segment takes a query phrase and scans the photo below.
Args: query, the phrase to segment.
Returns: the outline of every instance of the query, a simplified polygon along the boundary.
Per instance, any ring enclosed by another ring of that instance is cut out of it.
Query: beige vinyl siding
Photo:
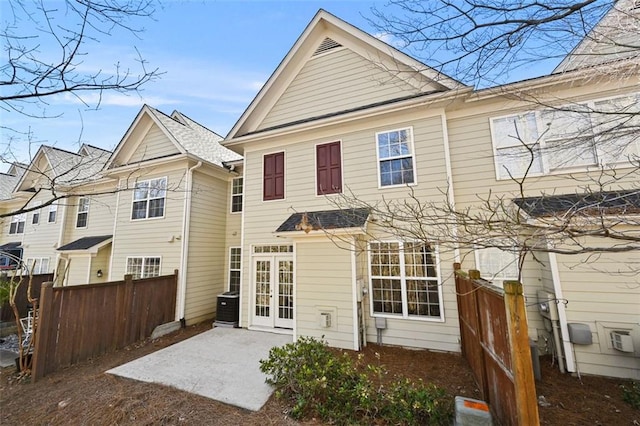
[[[111,255],[111,244],[107,244],[107,245],[100,249],[96,255],[92,258],[90,272],[90,283],[100,283],[108,281],[108,276],[109,266]],[[102,271],[102,277],[98,277],[97,274],[98,269]]]
[[[353,281],[358,278],[368,287],[367,255],[357,255],[356,276],[352,276],[350,250],[336,248],[334,243],[321,237],[305,242],[305,237],[290,239],[285,233],[276,237],[272,234],[292,213],[297,212],[338,209],[331,201],[337,197],[316,197],[315,180],[315,144],[341,140],[343,184],[365,201],[376,202],[383,196],[387,199],[404,198],[410,193],[407,187],[378,188],[378,169],[376,132],[411,128],[414,136],[413,144],[417,185],[413,186],[416,195],[422,199],[440,200],[447,186],[446,167],[444,156],[442,123],[440,115],[425,116],[425,111],[406,111],[401,114],[392,114],[337,127],[326,128],[300,135],[279,137],[274,145],[251,145],[251,151],[245,153],[245,189],[243,291],[243,326],[247,326],[253,305],[250,289],[253,284],[249,251],[251,244],[283,244],[296,241],[297,317],[297,335],[316,335],[322,332],[319,327],[319,308],[337,306],[339,333],[331,336],[336,346],[352,348],[354,344],[353,315]],[[406,320],[389,320],[384,339],[385,343],[416,347],[430,347],[443,350],[459,351],[457,312],[455,293],[451,276],[453,260],[450,253],[441,255],[441,267],[445,322]],[[285,151],[285,200],[262,202],[262,168],[263,154]],[[375,327],[370,319],[367,323],[367,339],[375,342]],[[365,313],[368,318],[370,312],[368,299],[365,297]],[[329,283],[320,282],[324,276],[328,276]]]
[[[167,156],[180,153],[175,145],[168,138],[157,125],[154,124],[143,138],[132,154],[127,163],[133,163]]]
[[[201,173],[196,170],[193,175],[193,182],[191,196],[191,202],[188,261],[185,308],[185,317],[188,324],[199,322],[213,317],[216,310],[217,296],[226,290],[225,273],[226,268],[225,223],[227,212],[228,182],[224,180]]]
[[[257,129],[262,129],[307,118],[316,117],[402,97],[417,94],[417,90],[399,78],[403,73],[385,70],[373,60],[365,58],[349,49],[336,49],[325,54],[309,59],[275,104]]]
[[[88,284],[87,279],[89,273],[90,265],[92,260],[90,255],[80,255],[71,257],[67,260],[68,264],[68,269],[66,279],[62,285],[66,286],[83,285]]]
[[[69,200],[65,216],[66,223],[63,244],[67,244],[81,238],[90,236],[111,235],[113,230],[115,216],[116,194],[91,195],[86,195],[89,200],[89,209],[87,221],[87,226],[83,228],[76,228],[77,210],[78,198],[74,197]],[[98,188],[95,192],[107,190],[106,186],[105,188]],[[87,190],[87,194],[95,191]]]
[[[40,218],[38,225],[32,224],[32,213],[27,213],[24,234],[15,234],[7,235],[10,241],[22,241],[23,255],[23,260],[30,258],[49,258],[49,271],[53,272],[55,267],[58,254],[57,249],[60,236],[60,232],[64,222],[65,200],[60,200],[58,207],[56,223],[48,223],[48,206],[41,209]],[[44,191],[35,196],[31,203],[38,201],[44,203],[50,199],[51,194]]]
[[[186,167],[173,168],[158,166],[150,170],[141,170],[142,180],[166,177],[168,189],[166,195],[164,217],[135,220],[131,219],[133,196],[133,190],[120,191],[118,195],[115,232],[112,247],[113,251],[110,280],[122,280],[126,270],[126,257],[161,257],[161,275],[172,275],[175,269],[180,269],[180,265],[182,230],[186,176]],[[127,186],[133,189],[135,180],[132,175]]]
[[[338,247],[333,242],[324,240],[305,241],[303,237],[296,241],[296,310],[295,314],[296,324],[296,333],[300,336],[311,336],[319,339],[323,337],[331,346],[354,350],[353,303],[353,281],[351,271],[351,257],[349,251]],[[331,312],[331,325],[328,329],[320,326],[320,312]]]
[[[636,272],[639,261],[638,252],[628,253],[604,253],[599,255],[557,256],[563,296],[567,301],[566,312],[568,322],[587,324],[592,332],[593,344],[589,345],[572,344],[579,371],[583,373],[640,379],[640,284]],[[609,333],[613,330],[630,330],[633,341],[634,353],[625,353],[612,349]],[[610,241],[606,243],[612,244],[616,242]]]

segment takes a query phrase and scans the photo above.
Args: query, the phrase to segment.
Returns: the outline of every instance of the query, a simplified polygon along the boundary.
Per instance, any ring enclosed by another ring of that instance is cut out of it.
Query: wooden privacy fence
[[[522,284],[515,281],[504,283],[504,292],[489,285],[486,281],[480,280],[480,271],[471,270],[466,275],[457,262],[454,266],[461,336],[462,353],[470,365],[482,393],[483,399],[488,402],[495,420],[501,425],[539,425],[536,393],[529,341]]]
[[[15,302],[21,317],[26,317],[30,308],[27,295],[27,290],[29,277],[25,275],[16,293]],[[43,283],[53,279],[53,274],[41,274],[32,276],[32,297],[38,299],[40,294],[40,290]],[[13,310],[8,301],[1,307],[0,321],[14,322],[15,318]]]
[[[134,280],[128,274],[123,281],[65,287],[53,287],[51,283],[45,283],[42,287],[39,303],[39,316],[35,338],[32,372],[32,380],[37,380],[58,369],[126,346],[150,336],[155,327],[174,320],[175,310],[178,270],[172,275]]]

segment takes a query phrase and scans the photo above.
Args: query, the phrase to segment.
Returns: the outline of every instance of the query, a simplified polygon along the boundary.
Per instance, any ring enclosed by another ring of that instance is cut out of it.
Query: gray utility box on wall
[[[214,322],[214,326],[230,327],[238,327],[239,319],[239,294],[236,292],[226,292],[217,296],[217,302],[216,321]]]

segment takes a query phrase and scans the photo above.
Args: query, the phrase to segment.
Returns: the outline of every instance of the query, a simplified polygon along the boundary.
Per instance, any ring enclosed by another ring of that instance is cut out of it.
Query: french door
[[[253,279],[254,295],[253,324],[266,327],[293,328],[294,310],[293,292],[294,286],[294,272],[293,257],[289,255],[274,255],[270,256],[253,257]]]

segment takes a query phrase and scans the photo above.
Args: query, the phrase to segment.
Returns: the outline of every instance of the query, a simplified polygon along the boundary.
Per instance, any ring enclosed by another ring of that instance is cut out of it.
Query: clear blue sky
[[[48,114],[64,114],[56,119],[32,119],[11,111],[0,110],[2,125],[23,132],[30,129],[33,133],[32,155],[40,142],[76,152],[80,141],[112,150],[120,140],[144,103],[170,114],[175,108],[224,137],[285,55],[317,11],[322,8],[368,32],[374,32],[363,16],[370,16],[370,8],[375,4],[382,6],[384,2],[362,1],[195,1],[165,0],[154,15],[154,20],[135,21],[146,29],[137,38],[128,32],[121,32],[113,37],[102,37],[98,45],[87,47],[88,54],[82,66],[109,69],[118,61],[135,66],[131,59],[137,48],[150,67],[158,67],[165,74],[157,81],[146,84],[140,96],[111,93],[104,94],[100,110],[89,110],[69,95],[49,99]],[[19,160],[29,161],[28,140],[19,137],[12,141],[12,148]],[[1,152],[5,148],[8,138],[17,136],[2,128]],[[6,17],[7,1],[0,0],[0,4]],[[45,1],[48,6],[57,2]],[[0,171],[8,167],[0,165]]]
[[[146,84],[140,96],[105,93],[99,110],[89,110],[70,95],[49,99],[48,114],[63,116],[53,119],[32,119],[11,111],[0,110],[2,125],[25,133],[29,128],[33,134],[32,155],[40,142],[76,152],[81,141],[112,150],[121,139],[142,105],[146,103],[168,114],[176,109],[224,137],[280,62],[317,11],[322,8],[371,34],[375,31],[365,18],[371,17],[371,7],[384,7],[385,2],[368,0],[334,1],[291,0],[287,1],[208,1],[164,0],[154,16],[154,20],[135,21],[146,29],[137,38],[127,31],[112,37],[101,37],[100,43],[86,47],[89,54],[81,65],[88,68],[110,70],[117,61],[134,67],[134,45],[151,68],[158,67],[164,74],[159,80]],[[29,142],[23,137],[12,141],[12,148],[18,160],[29,161]],[[17,135],[1,128],[0,152],[4,151],[9,138]],[[8,2],[0,0],[0,12],[6,16]],[[44,4],[53,6],[61,2],[49,0]],[[0,170],[8,168],[0,164]]]

